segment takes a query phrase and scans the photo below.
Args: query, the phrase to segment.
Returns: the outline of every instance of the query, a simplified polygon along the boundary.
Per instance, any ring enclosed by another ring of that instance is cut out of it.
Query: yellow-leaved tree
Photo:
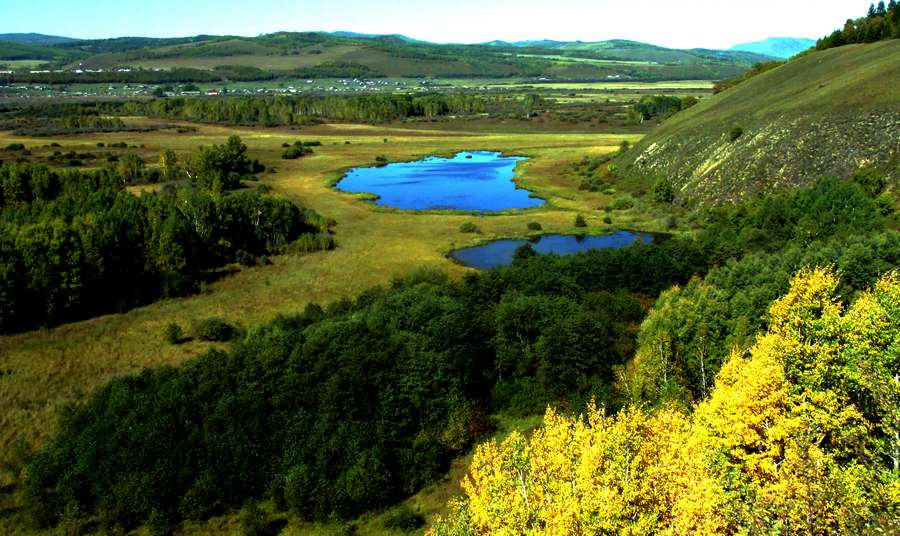
[[[808,269],[796,274],[786,295],[771,305],[768,331],[760,335],[745,356],[736,350],[719,372],[711,395],[689,415],[670,407],[650,414],[632,407],[611,416],[591,405],[583,417],[568,417],[548,409],[543,425],[529,438],[515,432],[500,443],[492,441],[478,447],[463,485],[466,496],[452,502],[448,514],[434,522],[432,535],[513,534],[731,534],[735,533],[840,534],[900,531],[900,277],[889,273],[845,311],[837,298],[838,278],[830,269]]]

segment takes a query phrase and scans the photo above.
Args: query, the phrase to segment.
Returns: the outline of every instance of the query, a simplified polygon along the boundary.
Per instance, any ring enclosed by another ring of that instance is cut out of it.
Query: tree
[[[179,162],[176,154],[173,150],[169,149],[161,153],[159,159],[159,165],[162,170],[166,180],[176,180],[179,174]]]
[[[135,182],[143,178],[145,165],[144,161],[140,156],[133,154],[127,154],[120,157],[116,167],[119,174],[126,184]]]
[[[191,163],[189,177],[193,183],[205,189],[216,192],[234,189],[238,187],[242,178],[252,173],[253,168],[252,163],[246,155],[247,147],[237,135],[231,135],[225,144],[202,147]]]

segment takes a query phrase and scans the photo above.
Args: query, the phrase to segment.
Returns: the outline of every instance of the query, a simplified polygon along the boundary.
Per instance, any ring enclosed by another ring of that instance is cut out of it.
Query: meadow
[[[37,445],[51,432],[61,407],[88,396],[94,388],[113,377],[164,364],[179,364],[205,350],[208,343],[194,342],[173,346],[164,341],[163,328],[172,321],[187,325],[193,319],[219,315],[246,328],[282,313],[301,311],[310,302],[326,304],[401,277],[422,266],[434,267],[458,277],[469,270],[446,258],[449,251],[495,238],[528,236],[527,223],[538,221],[546,232],[572,233],[575,216],[581,213],[588,222],[587,233],[601,233],[616,229],[663,230],[666,219],[646,206],[608,213],[603,210],[618,193],[578,191],[578,181],[566,172],[567,163],[616,151],[624,139],[633,144],[642,136],[638,133],[616,134],[524,132],[497,124],[489,131],[470,132],[428,124],[393,126],[327,124],[295,130],[194,125],[198,130],[187,135],[166,131],[31,138],[0,135],[0,146],[23,142],[37,161],[52,150],[47,145],[58,142],[61,151],[98,151],[97,143],[126,142],[148,162],[155,162],[162,151],[170,148],[183,155],[237,133],[249,147],[249,153],[269,168],[252,187],[263,185],[336,221],[337,250],[275,257],[270,265],[250,268],[234,267],[234,272],[207,285],[197,296],[166,300],[120,314],[108,315],[56,327],[0,338],[0,370],[4,371],[0,396],[0,449],[7,453],[18,438]],[[499,151],[531,158],[517,167],[517,182],[548,202],[533,209],[488,215],[453,212],[409,212],[375,206],[359,196],[339,192],[332,187],[348,168],[373,164],[377,154],[394,161],[474,149]],[[321,140],[314,154],[297,160],[281,160],[282,143]],[[465,235],[458,230],[464,222],[474,222],[481,232]],[[135,193],[156,186],[134,187]],[[612,215],[612,224],[602,222],[606,215]]]

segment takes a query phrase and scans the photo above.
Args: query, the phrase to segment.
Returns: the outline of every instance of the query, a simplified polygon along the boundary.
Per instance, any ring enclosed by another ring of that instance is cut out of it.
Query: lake
[[[499,211],[509,209],[522,209],[542,205],[546,201],[531,196],[531,192],[517,187],[513,180],[516,165],[526,157],[503,156],[498,152],[474,151],[457,153],[453,158],[429,157],[418,161],[394,163],[381,166],[356,168],[349,171],[336,185],[339,190],[354,193],[371,193],[377,195],[376,204],[403,209],[425,210],[448,209],[471,211]]]
[[[531,243],[532,247],[540,254],[547,254],[568,255],[596,249],[617,249],[625,247],[639,241],[645,243],[653,242],[654,238],[651,234],[628,231],[621,231],[606,235],[571,235],[549,234],[540,236],[536,241],[524,239],[508,239],[496,240],[483,245],[455,250],[449,255],[455,260],[467,266],[482,269],[490,269],[512,263],[514,254],[517,248],[527,243]]]

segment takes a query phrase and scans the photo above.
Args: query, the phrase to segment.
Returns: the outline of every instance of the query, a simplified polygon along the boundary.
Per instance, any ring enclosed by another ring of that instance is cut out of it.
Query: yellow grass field
[[[38,156],[52,149],[41,147],[55,141],[67,150],[101,152],[96,143],[124,141],[144,147],[132,150],[154,164],[160,152],[169,147],[184,155],[202,144],[219,143],[237,133],[249,147],[249,153],[276,171],[261,174],[259,183],[334,220],[337,250],[298,256],[274,256],[272,265],[244,268],[209,285],[199,295],[161,301],[120,314],[107,315],[44,330],[0,337],[0,369],[10,372],[0,378],[0,453],[6,453],[19,437],[36,446],[52,432],[57,414],[65,404],[85,399],[93,389],[114,377],[161,365],[177,365],[207,349],[207,343],[166,344],[162,335],[164,326],[173,320],[186,327],[192,319],[218,315],[248,328],[280,314],[301,311],[308,302],[327,303],[391,281],[422,266],[436,267],[458,277],[468,270],[445,257],[451,250],[494,238],[527,235],[527,222],[539,221],[545,232],[573,232],[576,213],[587,218],[589,234],[624,228],[662,230],[663,220],[639,209],[612,212],[612,226],[601,223],[611,195],[578,191],[578,180],[565,174],[566,165],[583,157],[616,151],[623,139],[636,143],[640,134],[599,134],[540,132],[439,130],[427,125],[393,127],[331,124],[305,128],[301,131],[197,125],[198,132],[178,134],[168,130],[137,134],[117,133],[33,139],[0,133],[0,145],[22,141]],[[372,164],[377,154],[393,160],[412,159],[431,154],[449,154],[466,149],[493,150],[531,157],[517,167],[517,181],[548,202],[539,208],[488,215],[447,212],[411,212],[379,207],[356,196],[339,192],[332,187],[347,168]],[[313,155],[294,161],[280,160],[282,142],[321,140]],[[460,234],[459,225],[473,220],[481,230],[481,234]],[[435,506],[445,501],[432,498]]]

